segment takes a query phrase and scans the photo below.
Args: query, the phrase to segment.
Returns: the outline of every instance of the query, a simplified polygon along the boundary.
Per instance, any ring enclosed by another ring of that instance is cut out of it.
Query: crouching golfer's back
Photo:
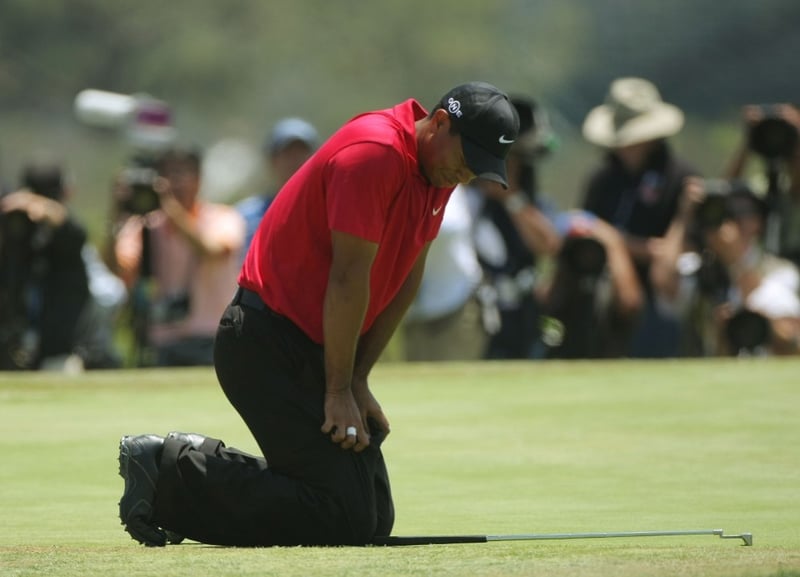
[[[299,169],[278,194],[255,235],[239,277],[239,288],[220,321],[215,344],[215,368],[222,389],[255,438],[264,457],[255,457],[226,447],[222,441],[196,434],[123,436],[120,445],[120,473],[126,481],[119,514],[127,532],[140,543],[156,547],[187,538],[210,544],[249,546],[290,545],[360,545],[391,532],[394,514],[389,482],[380,446],[389,431],[389,422],[367,384],[369,373],[417,292],[429,244],[439,230],[446,204],[454,187],[478,177],[506,184],[505,156],[518,131],[518,118],[506,95],[488,83],[474,82],[453,88],[429,113],[413,98],[387,109],[361,114],[344,125]]]

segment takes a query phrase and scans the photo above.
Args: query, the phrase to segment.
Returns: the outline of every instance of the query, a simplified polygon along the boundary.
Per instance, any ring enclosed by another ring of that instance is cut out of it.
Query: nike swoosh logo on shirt
[[[437,216],[442,209],[442,206],[440,206],[437,208],[432,209],[432,214],[433,216]]]
[[[501,135],[498,140],[499,143],[506,144],[510,144],[514,142],[514,139],[508,140],[510,139],[506,139],[505,135]]]

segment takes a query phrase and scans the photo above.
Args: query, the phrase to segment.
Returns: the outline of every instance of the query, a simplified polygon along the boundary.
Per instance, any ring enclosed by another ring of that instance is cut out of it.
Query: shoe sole
[[[141,469],[148,479],[152,482],[146,471],[136,461],[131,454],[131,450],[127,443],[131,436],[124,436],[120,439],[119,448],[119,474],[123,479],[125,483],[123,495],[119,502],[119,516],[122,524],[134,540],[146,546],[157,547],[166,545],[166,536],[162,531],[147,524],[141,516],[133,514],[142,504],[147,510],[152,506],[147,501],[139,500],[131,506],[123,506],[126,497],[134,487],[134,481],[129,473],[130,468],[132,463]]]

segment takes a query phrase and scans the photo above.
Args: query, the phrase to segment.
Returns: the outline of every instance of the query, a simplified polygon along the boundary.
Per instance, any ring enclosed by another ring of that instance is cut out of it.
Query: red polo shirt
[[[425,244],[435,238],[441,225],[444,207],[453,189],[431,187],[418,168],[415,122],[428,114],[416,100],[409,100],[392,108],[358,115],[343,126],[300,168],[281,190],[265,215],[252,242],[239,277],[240,286],[256,292],[272,310],[290,319],[318,344],[323,342],[323,305],[331,262],[331,230],[344,232],[378,244],[378,250],[371,270],[370,299],[362,331],[366,332],[398,292]]]

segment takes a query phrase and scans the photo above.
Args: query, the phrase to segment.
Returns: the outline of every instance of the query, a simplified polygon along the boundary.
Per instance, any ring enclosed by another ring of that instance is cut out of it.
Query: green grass
[[[211,547],[193,543],[159,549],[141,548],[124,533],[117,518],[117,503],[123,484],[117,473],[117,443],[121,434],[189,430],[215,435],[244,450],[255,451],[255,444],[218,388],[212,370],[98,372],[74,378],[41,374],[0,374],[0,574],[83,577],[99,575],[215,576],[276,575],[291,577],[315,575],[559,576],[563,575],[656,576],[800,576],[800,360],[704,361],[673,362],[503,363],[420,365],[382,364],[375,370],[372,385],[392,422],[393,432],[384,446],[398,510],[394,534],[486,534],[709,529],[754,533],[754,547],[711,536],[516,542],[398,548],[278,548],[253,550]]]

